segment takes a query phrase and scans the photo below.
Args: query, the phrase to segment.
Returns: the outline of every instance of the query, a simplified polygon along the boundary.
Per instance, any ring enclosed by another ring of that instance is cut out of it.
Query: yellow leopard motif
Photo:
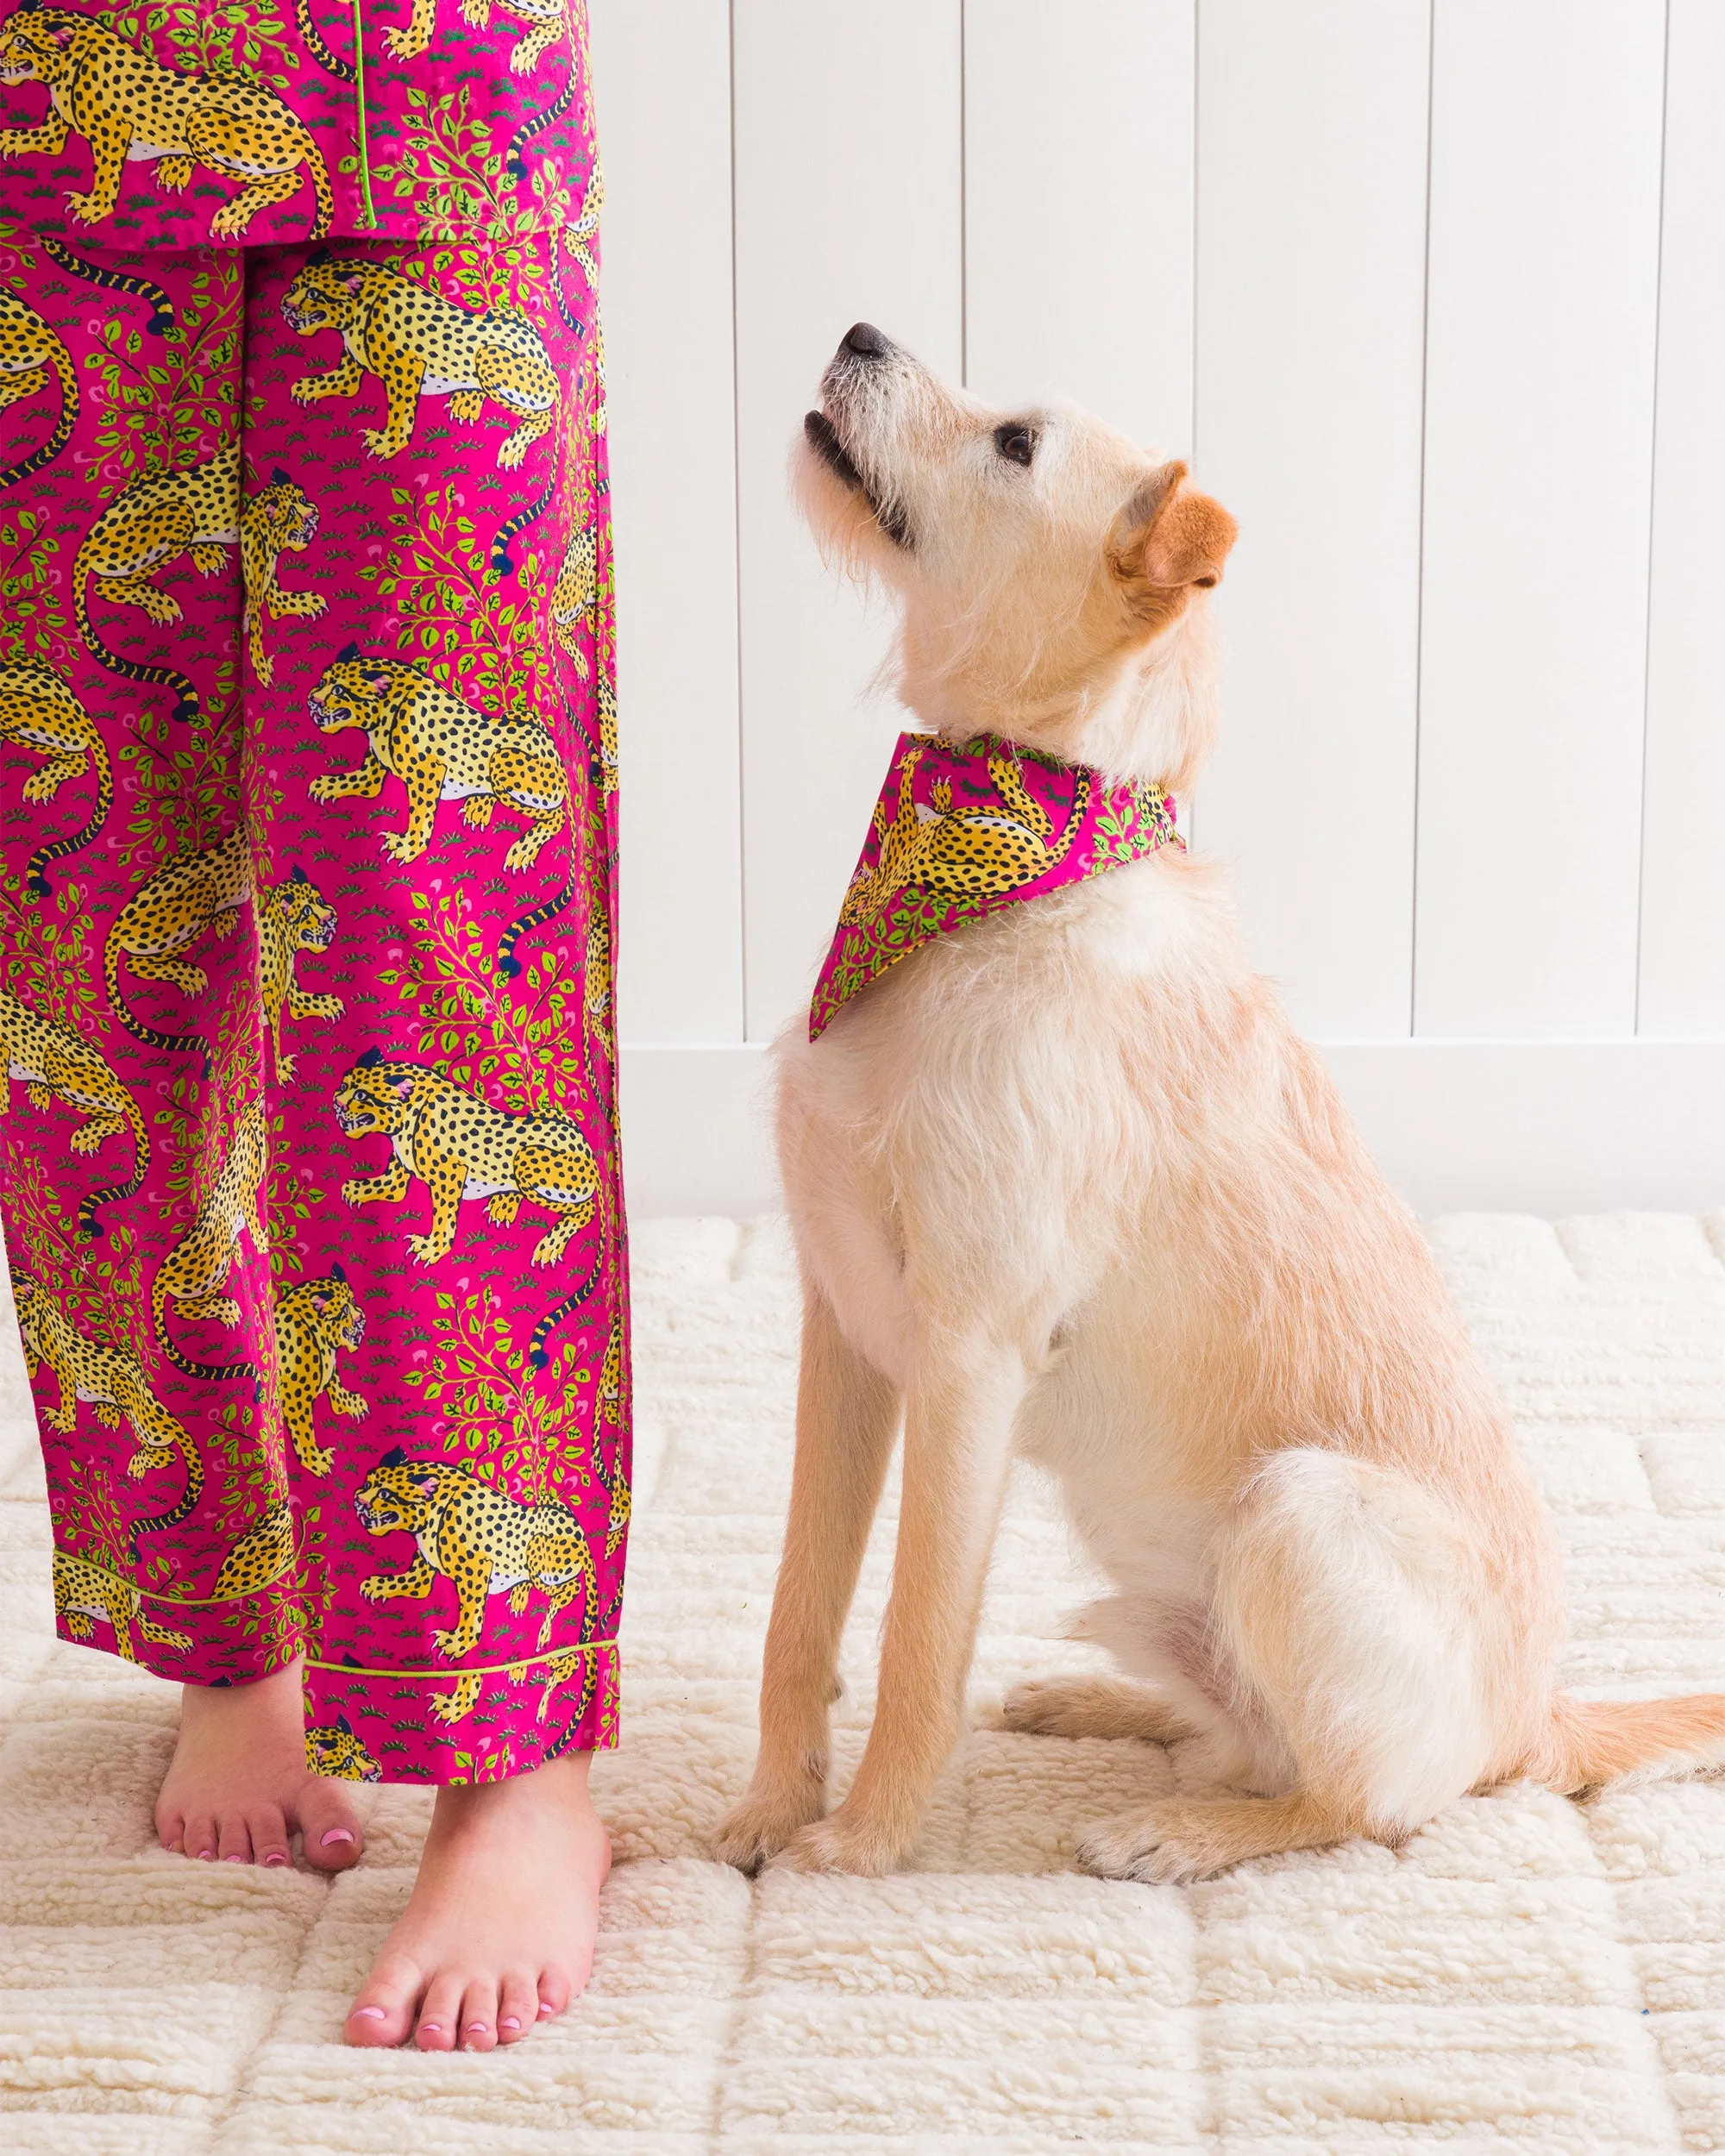
[[[0,1051],[3,1051],[9,1078],[24,1082],[32,1105],[41,1112],[57,1100],[87,1118],[67,1142],[78,1155],[93,1155],[105,1138],[129,1130],[134,1147],[134,1169],[130,1179],[88,1194],[79,1203],[78,1218],[83,1232],[93,1238],[102,1233],[97,1208],[107,1203],[132,1197],[141,1186],[151,1154],[145,1120],[130,1093],[96,1047],[71,1029],[40,1016],[10,992],[0,987]]]
[[[326,953],[336,932],[336,914],[297,865],[285,882],[263,892],[258,918],[263,1001],[270,1028],[277,1079],[285,1084],[292,1079],[297,1056],[282,1051],[280,1032],[283,1005],[295,1018],[337,1018],[345,1013],[345,1000],[332,993],[310,993],[300,990],[294,979],[294,961],[300,952]]]
[[[255,1251],[267,1254],[267,1234],[260,1206],[261,1190],[268,1163],[264,1104],[256,1100],[242,1114],[217,1175],[194,1221],[157,1270],[152,1289],[152,1314],[156,1338],[169,1360],[185,1376],[212,1381],[245,1376],[257,1382],[260,1373],[250,1362],[216,1366],[188,1357],[168,1334],[166,1319],[167,1302],[172,1300],[179,1316],[189,1320],[214,1319],[229,1329],[240,1324],[241,1306],[222,1292],[243,1232],[250,1234]]]
[[[913,797],[913,776],[924,752],[914,747],[903,753],[896,815],[889,823],[883,803],[877,803],[872,818],[881,851],[873,872],[858,871],[840,906],[839,920],[846,927],[871,921],[900,889],[911,885],[946,903],[1013,890],[1057,867],[1082,823],[1088,801],[1089,777],[1082,774],[1064,832],[1056,846],[1046,843],[1052,826],[1045,810],[1025,790],[1012,757],[989,756],[988,774],[1005,808],[953,810],[950,783],[941,780],[932,787],[932,815],[923,815]]]
[[[360,438],[374,456],[393,458],[409,443],[422,395],[448,397],[451,417],[467,422],[480,419],[488,398],[522,422],[498,450],[498,463],[505,470],[519,467],[531,443],[553,425],[558,381],[539,332],[524,312],[510,306],[467,310],[407,278],[391,264],[362,257],[317,256],[296,277],[281,303],[285,319],[299,335],[336,330],[345,344],[342,360],[331,372],[303,377],[290,392],[300,403],[356,395],[367,372],[376,376],[387,393],[387,413],[383,429],[363,429]]]
[[[477,711],[410,662],[363,655],[350,642],[326,670],[307,702],[319,730],[328,736],[354,728],[367,733],[367,756],[355,769],[312,780],[309,792],[318,802],[378,796],[387,774],[401,778],[408,791],[408,824],[404,833],[383,833],[379,843],[388,858],[406,863],[418,858],[430,841],[439,801],[462,800],[465,824],[484,830],[499,805],[527,818],[530,828],[507,849],[504,866],[518,873],[530,868],[545,844],[565,827],[568,781],[555,742],[533,715],[522,710],[494,717]]]
[[[127,1463],[127,1473],[135,1480],[170,1464],[178,1452],[185,1463],[186,1484],[181,1501],[167,1513],[134,1523],[133,1536],[166,1530],[189,1516],[201,1496],[204,1481],[202,1459],[186,1429],[160,1403],[140,1363],[123,1351],[104,1346],[77,1333],[49,1293],[30,1275],[14,1265],[10,1273],[28,1376],[34,1378],[39,1365],[46,1364],[59,1383],[58,1406],[43,1411],[43,1420],[52,1430],[68,1436],[75,1430],[78,1403],[90,1403],[100,1425],[112,1430],[129,1424],[140,1448]]]
[[[308,1771],[320,1777],[374,1784],[382,1781],[382,1768],[352,1728],[345,1716],[339,1716],[334,1725],[308,1726],[305,1733]]]
[[[204,971],[177,956],[209,933],[224,938],[236,928],[240,909],[253,899],[254,881],[249,830],[243,823],[212,849],[174,855],[135,892],[108,931],[104,949],[104,979],[110,1006],[133,1037],[158,1049],[210,1056],[209,1042],[197,1034],[167,1035],[139,1020],[120,993],[118,967],[122,954],[129,959],[133,975],[147,980],[169,980],[189,995],[200,995],[208,985]]]
[[[558,643],[572,661],[580,677],[587,678],[590,669],[577,632],[583,625],[597,634],[597,523],[590,523],[572,533],[549,603],[549,611]]]
[[[70,215],[85,225],[100,224],[116,210],[127,164],[157,162],[157,185],[172,194],[186,190],[200,166],[246,184],[210,217],[210,232],[215,239],[239,239],[260,210],[291,199],[300,189],[302,166],[311,181],[317,205],[308,237],[322,239],[334,219],[333,195],[325,161],[307,127],[284,101],[252,75],[167,68],[86,15],[25,0],[0,26],[0,82],[47,85],[51,97],[44,119],[32,128],[0,130],[0,156],[60,155],[72,133],[88,139],[94,165],[90,188],[65,196]]]
[[[53,1565],[53,1583],[56,1612],[72,1639],[90,1640],[98,1620],[112,1626],[117,1651],[134,1664],[139,1662],[131,1635],[134,1624],[146,1642],[178,1650],[189,1650],[193,1643],[190,1636],[160,1626],[144,1614],[139,1589],[124,1577],[66,1552],[55,1551]]]
[[[111,768],[102,735],[67,683],[53,668],[36,661],[21,661],[0,667],[0,745],[22,748],[48,759],[22,783],[23,799],[34,804],[53,803],[61,786],[94,770],[97,784],[96,801],[89,819],[78,830],[43,845],[30,860],[26,886],[33,897],[47,896],[52,887],[46,879],[47,866],[87,846],[103,829],[114,801]]]
[[[229,1550],[216,1576],[211,1595],[216,1600],[242,1597],[273,1583],[288,1570],[295,1557],[292,1510],[285,1501],[272,1506]]]
[[[356,1351],[365,1338],[364,1318],[340,1263],[333,1262],[329,1275],[278,1286],[274,1292],[279,1386],[285,1416],[298,1458],[310,1473],[322,1477],[333,1465],[334,1452],[316,1444],[315,1412],[317,1400],[326,1394],[333,1413],[358,1420],[370,1413],[367,1401],[347,1389],[335,1375],[338,1351]]]
[[[315,620],[325,611],[328,599],[319,592],[287,592],[279,586],[277,566],[282,551],[304,552],[318,530],[319,515],[315,505],[279,467],[272,472],[269,484],[245,505],[240,521],[240,543],[245,588],[243,628],[254,674],[261,686],[273,686],[274,660],[262,647],[262,625],[266,611],[273,621],[288,616]]]
[[[438,1652],[452,1659],[472,1652],[480,1639],[487,1596],[506,1592],[511,1614],[520,1616],[535,1590],[546,1594],[549,1602],[537,1641],[543,1651],[556,1615],[580,1595],[591,1597],[594,1582],[591,1553],[579,1520],[559,1504],[522,1505],[495,1487],[440,1462],[409,1459],[398,1446],[386,1454],[358,1493],[354,1505],[362,1526],[374,1537],[405,1531],[415,1537],[419,1551],[405,1573],[377,1575],[361,1582],[361,1591],[371,1601],[429,1595],[437,1577],[448,1578],[457,1590],[456,1626],[432,1633]],[[458,1720],[477,1702],[481,1678],[461,1674],[454,1694],[433,1695],[432,1710],[444,1721]]]
[[[535,1266],[555,1264],[573,1236],[593,1217],[600,1190],[597,1161],[586,1138],[574,1122],[556,1111],[516,1116],[492,1107],[426,1065],[386,1060],[372,1048],[348,1071],[336,1096],[335,1113],[346,1137],[386,1136],[392,1141],[392,1158],[382,1175],[345,1181],[342,1196],[350,1204],[403,1201],[416,1175],[426,1184],[434,1208],[430,1234],[408,1234],[407,1247],[423,1263],[436,1263],[447,1256],[455,1243],[459,1205],[465,1200],[485,1199],[487,1219],[495,1225],[510,1225],[524,1200],[544,1207],[557,1218],[531,1253]]]
[[[564,0],[499,0],[505,10],[532,27],[511,48],[509,64],[512,73],[530,72],[546,52],[566,39],[568,27]],[[392,58],[406,60],[426,51],[435,26],[436,0],[413,0],[410,21],[404,29],[386,29],[382,43]],[[461,18],[472,28],[483,31],[489,27],[492,0],[461,0]]]
[[[76,375],[62,338],[28,303],[11,291],[0,288],[0,411],[44,391],[52,374],[59,389],[60,415],[53,431],[45,443],[0,473],[0,489],[11,487],[58,457],[71,438],[79,409],[79,395]]]
[[[170,626],[183,617],[178,601],[147,580],[150,575],[185,553],[205,577],[224,567],[225,548],[240,543],[239,449],[237,444],[219,452],[206,463],[175,472],[146,467],[131,480],[92,525],[79,547],[72,571],[72,602],[78,631],[88,653],[105,669],[136,684],[172,687],[179,698],[171,717],[180,722],[197,718],[199,709],[198,692],[189,679],[175,670],[125,660],[105,644],[89,612],[86,583],[94,577],[98,593],[111,603],[138,607],[157,625]]]

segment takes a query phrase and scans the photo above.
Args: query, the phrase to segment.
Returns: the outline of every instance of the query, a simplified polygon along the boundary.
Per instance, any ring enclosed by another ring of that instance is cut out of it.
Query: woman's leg
[[[341,1784],[309,1773],[299,1734],[299,1662],[308,1628],[274,1389],[270,1254],[293,1175],[270,1157],[259,1041],[256,947],[240,788],[238,424],[244,263],[232,252],[136,254],[23,248],[4,276],[8,304],[29,313],[43,366],[14,382],[0,461],[0,531],[10,581],[0,622],[0,1014],[8,1066],[0,1200],[23,1345],[34,1383],[54,1521],[53,1589],[61,1636],[116,1652],[185,1687],[180,1741],[157,1809],[162,1841],[195,1857],[283,1863],[298,1829],[310,1862],[332,1868],[357,1856],[358,1828]]]
[[[276,1298],[278,1372],[313,1636],[306,1660],[307,1742],[333,1772],[444,1786],[414,1896],[348,2023],[354,2041],[486,2044],[515,2037],[584,1983],[607,1850],[586,1796],[586,1758],[617,1733],[618,1620],[629,1498],[625,1247],[617,1160],[612,957],[616,810],[609,549],[594,298],[581,266],[555,235],[416,250],[351,241],[254,256],[247,310],[248,799],[255,855],[273,1149],[298,1193],[277,1230],[288,1255]],[[346,350],[341,324],[363,317],[369,360],[351,388],[325,393]]]

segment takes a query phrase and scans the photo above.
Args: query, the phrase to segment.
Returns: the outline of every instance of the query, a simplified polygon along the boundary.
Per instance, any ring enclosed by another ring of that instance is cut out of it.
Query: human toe
[[[402,1956],[387,1956],[380,1959],[356,1997],[343,2027],[346,2043],[361,2047],[386,2047],[399,2045],[409,2033],[420,1997],[422,1980],[417,1966]]]
[[[538,2016],[539,1995],[532,1976],[519,1971],[505,1974],[500,1990],[497,2029],[499,2044],[506,2045],[518,2040],[532,2028]]]
[[[195,1811],[185,1820],[183,1840],[184,1853],[195,1859],[214,1861],[217,1852],[218,1835],[216,1817],[208,1811]]]
[[[254,1850],[245,1813],[236,1810],[220,1814],[217,1828],[216,1855],[220,1861],[250,1864]]]
[[[254,1861],[261,1866],[285,1867],[290,1862],[288,1830],[281,1807],[272,1803],[262,1803],[247,1811],[246,1824]]]
[[[488,2053],[498,2042],[499,2005],[497,1984],[486,1979],[471,1979],[463,1992],[459,2015],[459,2042],[463,2050]]]
[[[565,2010],[574,1994],[575,1987],[567,1971],[559,1964],[550,1964],[540,1971],[537,1984],[538,2006],[536,2019],[549,2019],[560,2015]]]
[[[346,1796],[334,1784],[322,1781],[310,1783],[298,1807],[297,1822],[303,1836],[303,1852],[308,1864],[326,1872],[345,1870],[357,1862],[364,1846],[359,1822]]]
[[[421,2050],[448,2051],[455,2047],[458,2039],[463,1986],[458,1977],[448,1972],[439,1972],[428,1985],[417,2024],[416,2040]]]

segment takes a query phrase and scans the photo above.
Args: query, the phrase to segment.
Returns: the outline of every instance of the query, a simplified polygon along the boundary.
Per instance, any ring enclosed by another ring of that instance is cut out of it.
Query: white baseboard
[[[1550,1217],[1623,1207],[1702,1213],[1725,1204],[1725,1041],[1395,1041],[1320,1044],[1341,1092],[1390,1179],[1421,1215],[1460,1211],[1519,1211]],[[779,1201],[768,1138],[763,1050],[757,1045],[638,1044],[623,1048],[624,1154],[630,1211],[638,1218],[704,1213],[743,1217],[776,1209]]]

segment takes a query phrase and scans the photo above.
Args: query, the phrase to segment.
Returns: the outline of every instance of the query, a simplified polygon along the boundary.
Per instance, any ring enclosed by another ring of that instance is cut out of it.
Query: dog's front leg
[[[759,1754],[749,1791],[723,1822],[716,1845],[719,1858],[751,1871],[825,1812],[830,1707],[837,1692],[837,1649],[896,1433],[899,1399],[895,1387],[845,1340],[823,1291],[811,1281],[806,1287],[794,1477],[788,1522],[763,1658]]]
[[[892,1591],[885,1625],[875,1721],[853,1788],[833,1814],[803,1829],[777,1860],[791,1869],[880,1874],[896,1868],[913,1842],[925,1808],[961,1727],[969,1662],[1008,1460],[1012,1425],[1027,1382],[1018,1350],[1002,1343],[949,1334],[920,1341],[907,1392],[903,1489]]]

